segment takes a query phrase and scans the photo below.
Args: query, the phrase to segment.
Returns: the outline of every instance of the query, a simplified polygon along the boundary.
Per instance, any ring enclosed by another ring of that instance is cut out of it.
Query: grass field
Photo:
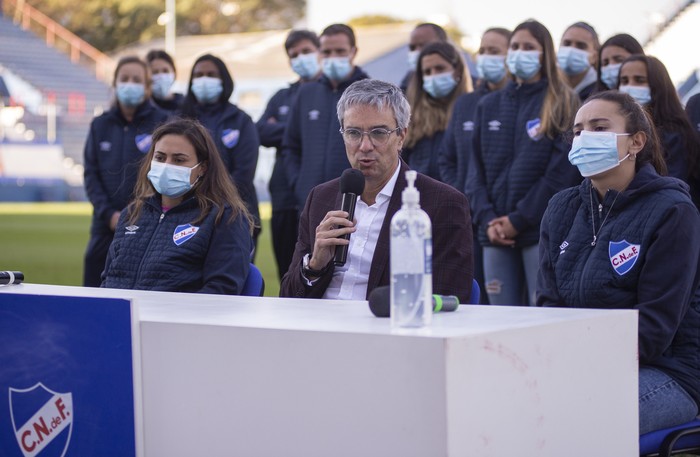
[[[0,271],[9,270],[23,271],[27,283],[80,286],[82,282],[83,256],[88,239],[92,207],[89,203],[0,203]],[[263,224],[263,230],[258,242],[258,252],[256,258],[256,264],[260,269],[265,279],[265,296],[277,296],[279,292],[279,284],[271,244],[269,223],[270,209],[269,204],[262,203],[260,207]]]

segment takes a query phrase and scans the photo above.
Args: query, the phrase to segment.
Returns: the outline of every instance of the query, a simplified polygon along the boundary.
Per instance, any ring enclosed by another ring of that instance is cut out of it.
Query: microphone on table
[[[0,271],[0,286],[15,284],[21,284],[24,280],[24,273],[17,271]]]
[[[351,168],[343,171],[340,180],[340,190],[342,197],[341,210],[349,213],[348,220],[352,221],[354,219],[357,197],[361,195],[364,190],[365,184],[365,178],[361,171]],[[338,245],[335,250],[334,263],[337,266],[342,266],[346,263],[349,245]],[[349,232],[341,237],[349,241],[350,235]]]
[[[390,286],[381,286],[374,289],[369,296],[369,306],[372,313],[377,317],[390,317]],[[451,312],[457,310],[460,304],[457,296],[446,296],[434,294],[432,296],[433,312]]]

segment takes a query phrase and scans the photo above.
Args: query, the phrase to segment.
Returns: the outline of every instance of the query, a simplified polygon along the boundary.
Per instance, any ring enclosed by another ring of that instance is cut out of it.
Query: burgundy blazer
[[[468,200],[462,193],[447,185],[419,173],[416,180],[416,188],[420,191],[420,206],[429,215],[432,225],[433,259],[433,294],[457,295],[462,303],[468,303],[471,292],[473,273],[472,232]],[[301,277],[302,257],[313,250],[316,228],[328,212],[340,208],[342,196],[339,191],[339,178],[316,186],[310,193],[300,218],[299,233],[292,262],[281,283],[280,297],[322,298],[332,278],[334,266],[311,286]],[[368,280],[367,298],[374,287],[390,285],[390,248],[389,231],[392,216],[401,208],[401,193],[407,184],[405,177],[408,166],[402,161],[398,178],[388,206],[374,254]]]

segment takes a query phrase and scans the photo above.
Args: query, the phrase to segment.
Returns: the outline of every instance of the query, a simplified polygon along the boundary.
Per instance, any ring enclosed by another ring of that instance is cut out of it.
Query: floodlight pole
[[[167,23],[165,25],[165,48],[167,53],[174,57],[176,50],[175,42],[176,40],[176,0],[165,0],[165,9],[168,19]]]

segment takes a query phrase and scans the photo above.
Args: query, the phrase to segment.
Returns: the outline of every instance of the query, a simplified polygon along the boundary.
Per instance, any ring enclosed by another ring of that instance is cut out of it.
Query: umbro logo
[[[488,121],[489,131],[498,131],[500,130],[501,122],[497,120]]]
[[[126,229],[125,235],[133,235],[139,228],[139,227],[135,225],[131,225],[124,228]]]

